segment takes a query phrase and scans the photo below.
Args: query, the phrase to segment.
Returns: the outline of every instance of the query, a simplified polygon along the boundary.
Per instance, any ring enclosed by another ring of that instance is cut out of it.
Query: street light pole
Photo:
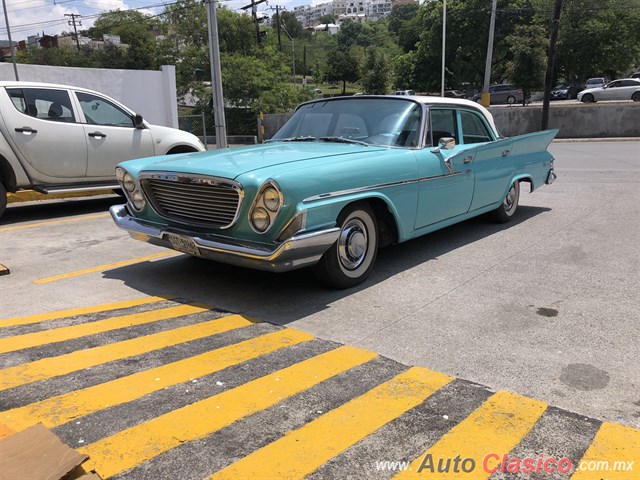
[[[446,33],[446,11],[447,9],[446,4],[446,0],[443,0],[443,19],[442,42],[442,53],[441,84],[441,96],[444,97],[445,81],[445,67]]]
[[[7,30],[8,38],[10,46],[15,77],[16,81],[19,81],[18,71],[17,69],[15,49],[12,40],[10,29],[9,21],[8,17],[6,4],[6,0],[2,0],[6,26]]]
[[[224,100],[222,88],[219,46],[215,0],[207,0],[208,9],[207,10],[209,41],[209,50],[213,95],[213,102],[216,137],[216,149],[227,148],[227,140],[224,107]]]
[[[491,73],[492,56],[494,39],[495,21],[497,5],[497,0],[492,0],[492,8],[490,21],[489,36],[486,59],[484,80],[481,100],[481,104],[485,107],[489,107],[490,103],[489,85],[490,81]]]

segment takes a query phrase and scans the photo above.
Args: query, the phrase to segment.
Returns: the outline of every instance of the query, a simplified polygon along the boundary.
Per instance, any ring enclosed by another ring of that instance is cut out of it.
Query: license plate
[[[172,234],[167,235],[169,241],[174,249],[187,254],[194,256],[200,256],[200,252],[194,241],[191,238]]]

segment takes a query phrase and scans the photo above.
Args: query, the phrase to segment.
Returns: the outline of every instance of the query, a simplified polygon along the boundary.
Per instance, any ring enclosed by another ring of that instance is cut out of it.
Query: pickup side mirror
[[[137,129],[141,129],[145,128],[144,123],[143,116],[140,114],[135,114],[134,118],[133,116],[134,127]]]

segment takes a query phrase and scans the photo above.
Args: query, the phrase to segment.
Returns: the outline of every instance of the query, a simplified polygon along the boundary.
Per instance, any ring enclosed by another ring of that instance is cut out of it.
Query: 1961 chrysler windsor
[[[318,100],[303,104],[267,144],[236,149],[133,160],[118,164],[116,174],[129,203],[111,207],[111,215],[118,226],[128,231],[133,238],[196,256],[247,267],[280,272],[311,266],[322,279],[336,288],[347,288],[365,280],[374,266],[379,246],[402,242],[490,211],[499,222],[509,221],[517,210],[521,182],[529,182],[531,191],[554,181],[553,157],[546,150],[558,130],[538,132],[511,138],[500,138],[490,113],[475,102],[448,98],[411,96],[357,96]]]

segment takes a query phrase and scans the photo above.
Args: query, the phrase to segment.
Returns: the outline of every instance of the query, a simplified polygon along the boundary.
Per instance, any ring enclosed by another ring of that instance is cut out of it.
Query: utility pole
[[[279,6],[276,6],[277,31],[278,41],[278,51],[282,51],[281,32],[280,20],[279,11]]]
[[[77,15],[72,13],[73,14],[64,14],[64,16],[72,17],[70,18],[72,19],[68,21],[68,25],[72,25],[74,29],[75,39],[76,39],[77,49],[80,50],[79,38],[78,35],[77,30],[77,26],[82,26],[81,21],[76,22],[76,18],[81,17],[81,15]]]
[[[545,79],[544,94],[541,126],[541,130],[546,130],[548,127],[549,114],[550,94],[552,86],[553,74],[555,67],[556,50],[562,4],[562,0],[556,0],[555,5],[553,22],[548,53],[547,69]]]
[[[211,74],[213,94],[213,102],[216,138],[216,148],[221,149],[227,147],[227,140],[222,85],[218,33],[216,11],[216,0],[206,0],[208,8],[207,11],[209,42],[209,50]]]
[[[492,0],[492,7],[490,21],[489,36],[486,59],[484,80],[481,101],[482,106],[489,107],[490,101],[489,87],[491,74],[492,56],[494,39],[495,21],[497,5],[497,0]]]
[[[306,67],[307,55],[307,47],[308,46],[304,45],[303,50],[303,78],[302,82],[305,87],[307,83],[306,78],[306,73],[307,65]]]
[[[266,0],[251,0],[251,4],[240,8],[244,10],[251,8],[252,16],[254,20],[256,32],[256,37],[258,45],[262,46],[262,42],[259,25],[259,21],[257,17],[257,6],[261,3],[268,1]]]
[[[19,81],[18,71],[17,68],[15,50],[10,31],[10,26],[8,17],[6,4],[6,0],[2,0],[5,20],[7,30],[8,38],[10,46],[15,77],[15,81]]]
[[[442,42],[442,57],[441,80],[441,96],[444,97],[445,81],[445,61],[446,39],[446,0],[443,0],[443,19]]]

